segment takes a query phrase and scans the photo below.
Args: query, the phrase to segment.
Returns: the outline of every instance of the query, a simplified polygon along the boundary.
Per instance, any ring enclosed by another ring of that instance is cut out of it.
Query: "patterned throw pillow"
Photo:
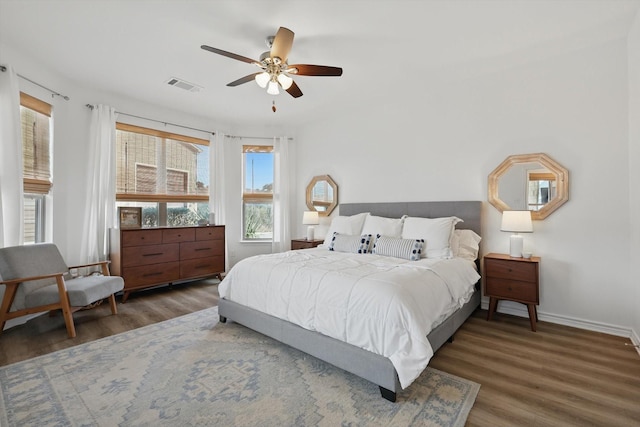
[[[368,234],[358,236],[341,234],[337,232],[334,232],[329,247],[330,252],[331,251],[356,253],[367,254],[372,235]]]
[[[415,261],[420,260],[424,245],[424,239],[407,239],[395,238],[377,235],[372,251],[373,255],[374,254],[399,258]]]

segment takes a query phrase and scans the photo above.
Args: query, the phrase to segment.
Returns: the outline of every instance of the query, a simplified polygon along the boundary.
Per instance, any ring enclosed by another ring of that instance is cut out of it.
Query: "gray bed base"
[[[379,386],[382,396],[395,403],[397,394],[401,389],[396,370],[388,358],[307,329],[226,299],[220,299],[219,304],[219,312],[221,323],[231,320],[367,380]],[[465,220],[456,227],[471,229],[480,235],[482,202],[464,201],[462,202],[428,202],[344,204],[340,205],[340,215],[351,215],[363,212],[369,212],[374,215],[398,218],[405,214],[410,216],[429,217],[456,216]],[[480,304],[481,295],[479,281],[471,300],[429,333],[427,337],[435,353],[445,342],[453,340],[453,336],[457,330],[476,309]]]

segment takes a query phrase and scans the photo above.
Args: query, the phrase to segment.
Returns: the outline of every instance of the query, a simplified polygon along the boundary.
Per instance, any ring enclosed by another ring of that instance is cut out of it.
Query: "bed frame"
[[[379,386],[382,396],[392,402],[396,402],[396,395],[401,389],[396,370],[389,359],[382,356],[313,331],[308,330],[286,321],[263,313],[226,299],[220,299],[219,304],[220,321],[224,323],[229,319],[365,379]],[[347,216],[369,211],[372,215],[394,218],[398,218],[404,215],[419,217],[434,217],[456,216],[464,220],[455,227],[459,229],[470,229],[481,236],[481,221],[482,201],[453,201],[447,202],[366,203],[340,204],[340,215]],[[435,352],[447,341],[452,342],[454,333],[476,309],[481,303],[480,281],[471,300],[429,333],[427,337]]]

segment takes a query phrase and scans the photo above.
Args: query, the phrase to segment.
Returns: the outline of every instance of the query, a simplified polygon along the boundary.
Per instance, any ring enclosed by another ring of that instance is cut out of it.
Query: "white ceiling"
[[[5,44],[38,60],[77,84],[173,108],[224,123],[248,123],[252,125],[290,124],[312,120],[324,111],[345,108],[388,93],[402,92],[410,96],[413,86],[426,76],[448,73],[452,70],[504,60],[533,60],[539,56],[625,36],[640,4],[637,0],[559,0],[553,1],[487,0],[344,0],[340,1],[264,0],[163,0],[0,0],[0,45]],[[274,34],[280,25],[295,31],[295,40],[288,62],[340,66],[345,70],[342,77],[295,77],[305,96],[295,99],[285,93],[273,98],[252,82],[233,88],[225,84],[256,71],[254,66],[204,51],[199,46],[205,44],[255,59],[266,49],[265,37]],[[164,84],[171,77],[177,77],[204,87],[201,92],[191,93]],[[274,98],[279,112],[272,114],[271,105]]]

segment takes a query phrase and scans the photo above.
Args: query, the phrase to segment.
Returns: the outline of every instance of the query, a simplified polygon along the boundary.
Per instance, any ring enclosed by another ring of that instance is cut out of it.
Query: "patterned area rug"
[[[338,425],[371,426],[463,426],[479,390],[478,384],[429,368],[407,389],[398,394],[398,402],[392,403],[382,399],[377,386],[235,323],[219,324],[215,307],[198,312],[0,368],[0,426],[117,426],[334,426]]]

